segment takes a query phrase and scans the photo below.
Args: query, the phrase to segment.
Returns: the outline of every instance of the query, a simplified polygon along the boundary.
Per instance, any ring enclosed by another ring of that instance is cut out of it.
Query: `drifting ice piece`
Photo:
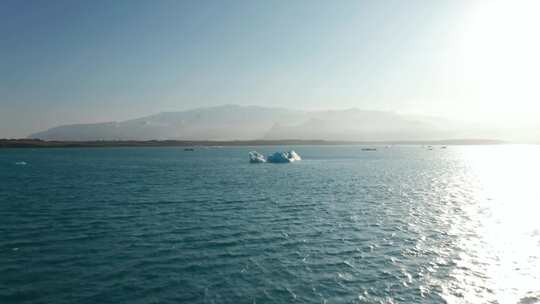
[[[267,161],[271,163],[288,163],[301,160],[301,158],[296,152],[291,150],[292,151],[286,152],[276,152],[272,155],[268,156]]]
[[[293,150],[292,150],[288,152],[289,156],[289,159],[292,159],[293,161],[297,161],[301,160],[301,157]]]
[[[261,154],[255,151],[250,151],[252,152],[249,152],[250,163],[265,163],[266,161],[265,157]]]

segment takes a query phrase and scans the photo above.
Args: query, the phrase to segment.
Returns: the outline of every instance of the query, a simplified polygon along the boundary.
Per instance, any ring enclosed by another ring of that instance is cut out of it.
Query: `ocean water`
[[[362,151],[360,146],[292,146],[305,160],[290,164],[248,164],[248,153],[254,147],[197,148],[193,153],[176,148],[0,149],[0,303],[522,303],[540,303],[540,148],[536,146],[454,146],[429,150],[416,146],[381,147],[375,152]],[[264,154],[292,147],[257,147]]]

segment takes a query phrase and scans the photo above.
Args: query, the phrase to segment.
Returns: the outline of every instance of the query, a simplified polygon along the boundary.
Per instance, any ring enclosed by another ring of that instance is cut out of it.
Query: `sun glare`
[[[460,240],[460,247],[465,249],[457,263],[460,267],[456,267],[452,276],[456,278],[466,299],[473,303],[485,303],[489,300],[483,297],[492,297],[500,303],[517,303],[529,297],[537,297],[537,294],[529,294],[540,285],[540,249],[539,244],[540,226],[538,222],[540,191],[537,186],[537,182],[540,178],[540,162],[537,157],[539,149],[531,146],[499,146],[501,147],[471,148],[462,148],[462,155],[467,166],[471,185],[476,185],[477,191],[473,204],[466,206],[467,216],[470,220],[455,228],[470,236]],[[460,269],[472,269],[474,273],[481,274],[483,278],[483,283],[475,282],[479,279]],[[448,303],[460,303],[458,299],[448,296]],[[483,286],[489,288],[479,293],[479,286]]]
[[[461,48],[465,81],[467,86],[467,93],[483,111],[502,116],[512,115],[517,122],[525,117],[532,118],[540,114],[540,95],[538,87],[538,82],[540,70],[540,19],[537,14],[540,10],[540,1],[530,0],[509,1],[501,0],[493,1],[478,1],[474,3],[466,15],[463,25],[463,30]]]

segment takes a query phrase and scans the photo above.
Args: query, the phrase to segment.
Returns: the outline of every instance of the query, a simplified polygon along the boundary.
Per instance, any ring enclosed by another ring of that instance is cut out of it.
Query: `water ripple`
[[[535,181],[540,180],[540,167],[537,147],[450,147],[435,153],[412,147],[396,147],[375,153],[362,153],[359,147],[303,147],[306,161],[284,166],[250,166],[245,160],[245,148],[210,149],[191,154],[181,153],[176,148],[150,149],[1,150],[0,156],[0,303],[179,303],[521,303],[540,303],[540,236],[535,207],[540,197]],[[32,166],[12,166],[17,159],[25,159]]]

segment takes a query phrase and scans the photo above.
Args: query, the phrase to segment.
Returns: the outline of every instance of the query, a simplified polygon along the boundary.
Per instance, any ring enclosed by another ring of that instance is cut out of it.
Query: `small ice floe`
[[[250,151],[252,152],[249,152],[250,163],[265,163],[266,161],[265,157],[261,154],[255,151]]]
[[[266,158],[261,154],[255,151],[249,152],[250,163],[266,163],[264,162],[273,163],[288,163],[301,160],[301,157],[294,151],[292,150],[288,152],[276,152],[270,155]]]
[[[24,161],[19,161],[14,163],[16,164],[14,165],[23,165],[21,166],[26,165],[28,164]]]
[[[289,156],[289,160],[290,159],[297,161],[301,160],[301,157],[293,150],[292,150],[288,152]]]
[[[270,155],[266,158],[269,163],[288,163],[301,160],[301,157],[294,151],[292,150],[288,152],[275,152],[274,154]]]

